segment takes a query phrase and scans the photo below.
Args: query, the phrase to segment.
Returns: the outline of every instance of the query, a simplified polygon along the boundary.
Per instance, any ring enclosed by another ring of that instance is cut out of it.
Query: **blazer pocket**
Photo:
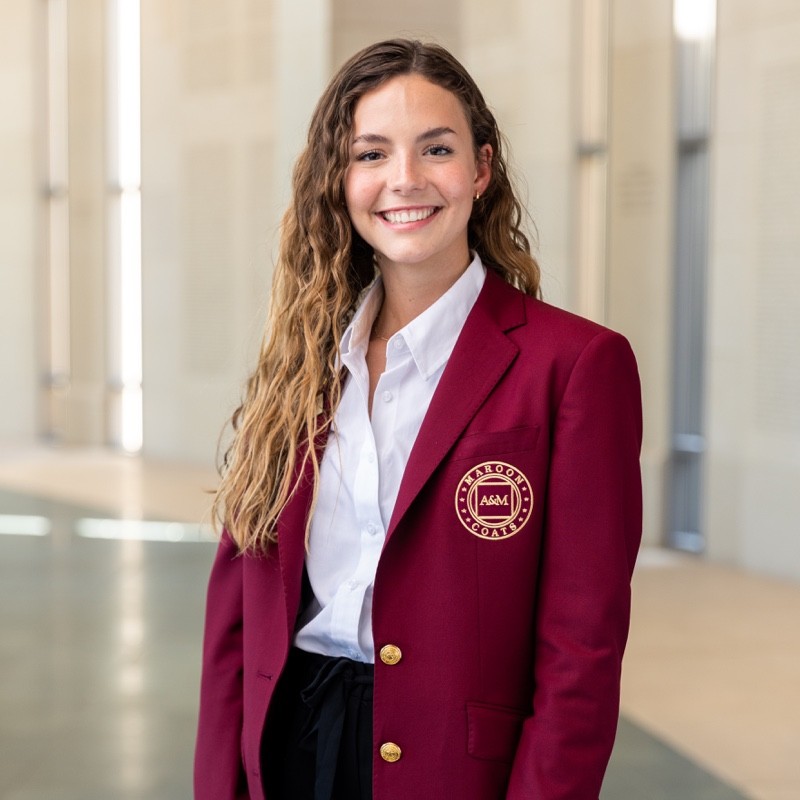
[[[478,759],[509,762],[513,760],[526,714],[516,709],[505,707],[471,702],[467,704],[468,742],[468,755]]]
[[[473,433],[465,436],[457,442],[452,453],[451,460],[462,460],[480,458],[494,459],[514,452],[527,451],[535,449],[539,434],[539,425],[535,426],[522,426],[502,431]]]

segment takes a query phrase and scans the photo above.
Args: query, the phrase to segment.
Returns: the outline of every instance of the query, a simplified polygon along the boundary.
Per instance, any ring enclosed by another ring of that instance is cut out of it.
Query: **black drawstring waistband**
[[[299,695],[311,712],[307,722],[301,733],[301,745],[310,750],[316,750],[315,800],[331,800],[333,793],[343,734],[350,708],[372,700],[374,665],[343,658],[329,657],[293,649],[292,658],[303,676],[314,676]]]

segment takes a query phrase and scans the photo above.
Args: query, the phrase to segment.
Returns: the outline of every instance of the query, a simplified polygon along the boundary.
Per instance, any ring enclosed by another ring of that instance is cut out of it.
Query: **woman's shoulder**
[[[606,326],[576,313],[555,305],[543,299],[525,296],[525,304],[529,324],[540,331],[545,328],[556,334],[572,339],[581,340],[589,340],[602,333],[616,333]]]
[[[503,303],[516,308],[517,312],[513,315],[515,323],[507,332],[518,345],[533,347],[538,351],[549,350],[562,356],[576,355],[594,341],[597,346],[608,342],[610,347],[630,347],[627,339],[620,333],[602,324],[538,298],[527,295],[509,284],[499,276],[493,275],[490,280],[496,293],[503,298]]]

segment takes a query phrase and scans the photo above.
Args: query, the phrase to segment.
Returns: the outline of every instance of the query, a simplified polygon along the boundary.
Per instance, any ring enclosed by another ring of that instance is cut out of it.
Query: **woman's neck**
[[[384,296],[381,308],[376,318],[373,330],[379,338],[389,338],[435,303],[440,297],[450,289],[466,270],[471,262],[468,255],[468,260],[457,269],[432,271],[427,268],[418,269],[410,268],[381,268]]]

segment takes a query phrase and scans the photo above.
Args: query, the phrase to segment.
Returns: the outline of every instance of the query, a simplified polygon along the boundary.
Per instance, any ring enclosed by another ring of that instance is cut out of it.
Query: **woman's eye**
[[[451,148],[444,145],[431,145],[426,152],[431,155],[436,156],[448,155],[453,152]]]
[[[382,157],[380,151],[366,151],[355,156],[355,161],[369,162],[378,160]]]

